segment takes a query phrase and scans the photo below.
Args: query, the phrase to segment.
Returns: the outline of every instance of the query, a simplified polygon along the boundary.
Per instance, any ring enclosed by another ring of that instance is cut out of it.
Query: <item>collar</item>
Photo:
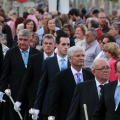
[[[29,54],[30,48],[29,46],[27,50],[24,51],[27,51]],[[24,50],[20,49],[21,52]]]
[[[67,55],[63,58],[61,58],[57,53],[57,57],[58,61],[61,61],[61,59],[65,59],[66,62],[68,59]]]
[[[119,87],[120,85],[120,80],[118,79],[117,87]]]
[[[79,72],[75,70],[72,66],[71,64],[71,70],[74,76],[76,73],[80,73],[82,76],[82,68]]]
[[[44,59],[46,59],[48,57],[54,57],[54,53],[53,51],[52,55],[48,56],[44,51]]]
[[[96,78],[95,76],[95,80],[97,88],[100,86],[98,85],[104,85],[108,83],[108,80],[103,84],[100,83]]]

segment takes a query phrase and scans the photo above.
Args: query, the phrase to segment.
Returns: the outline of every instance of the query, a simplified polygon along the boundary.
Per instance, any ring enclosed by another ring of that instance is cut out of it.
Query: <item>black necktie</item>
[[[99,85],[100,89],[100,99],[102,97],[103,91],[103,85]]]
[[[50,58],[50,57],[49,55],[46,59],[46,60]]]

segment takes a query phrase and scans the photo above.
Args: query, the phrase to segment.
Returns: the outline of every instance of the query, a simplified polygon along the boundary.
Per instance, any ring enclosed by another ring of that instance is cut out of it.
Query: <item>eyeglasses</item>
[[[112,69],[109,67],[103,67],[101,68],[96,69],[94,70],[99,70],[103,71],[108,70],[108,71]]]

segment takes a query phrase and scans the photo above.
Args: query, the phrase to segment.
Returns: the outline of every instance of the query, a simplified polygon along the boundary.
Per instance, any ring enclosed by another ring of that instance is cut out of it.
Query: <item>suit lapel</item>
[[[54,58],[53,61],[54,68],[56,68],[56,71],[60,71],[59,64],[58,63],[57,56],[52,57]]]
[[[115,103],[114,96],[116,87],[117,85],[117,81],[116,81],[111,88],[110,94],[111,93],[110,95],[112,96],[110,96],[111,100],[110,99],[111,103],[111,108],[113,105],[113,110],[115,110],[115,106],[116,108]]]
[[[87,77],[85,70],[86,69],[82,69],[83,77],[83,81],[86,81],[87,80],[86,76]]]
[[[69,61],[69,59],[67,64],[68,66],[67,65],[68,69],[71,65]]]
[[[70,67],[69,69],[68,67],[66,74],[67,72],[67,76],[66,76],[68,80],[68,82],[69,82],[73,89],[75,89],[76,85],[73,74]]]
[[[16,47],[15,54],[17,55],[17,59],[16,57],[17,61],[20,61],[18,63],[25,67],[24,63],[21,52],[20,51],[19,47]]]
[[[30,58],[30,56],[34,54],[34,52],[32,48],[30,48],[28,59]]]
[[[97,87],[96,87],[96,82],[95,82],[95,79],[90,80],[92,81],[90,85],[90,89],[89,90],[91,90],[91,93],[94,93],[94,94],[92,94],[93,97],[92,98],[93,98],[93,100],[95,101],[95,103],[98,103],[99,100],[99,97],[98,97]],[[92,89],[91,89],[92,88]]]

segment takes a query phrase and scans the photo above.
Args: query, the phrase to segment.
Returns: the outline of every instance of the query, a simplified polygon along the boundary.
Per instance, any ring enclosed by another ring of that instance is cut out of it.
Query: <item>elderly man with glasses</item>
[[[85,104],[87,107],[88,119],[91,120],[93,114],[96,107],[98,103],[101,98],[101,94],[103,89],[102,89],[104,84],[108,83],[108,79],[110,71],[110,69],[109,65],[105,59],[100,58],[96,60],[95,60],[91,66],[91,70],[95,77],[95,79],[78,84],[74,93],[73,99],[72,100],[70,109],[68,115],[67,120],[86,120],[85,116],[84,109],[83,105]]]

